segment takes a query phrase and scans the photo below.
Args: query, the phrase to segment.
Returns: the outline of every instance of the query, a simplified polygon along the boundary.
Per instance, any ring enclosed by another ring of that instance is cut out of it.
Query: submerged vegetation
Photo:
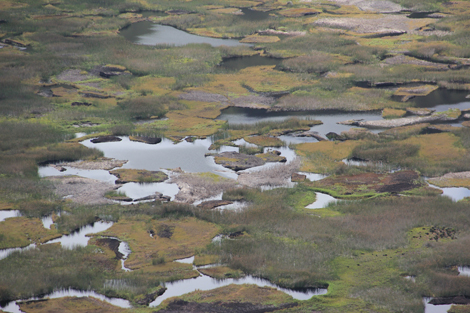
[[[425,178],[441,187],[470,187],[470,134],[468,110],[455,109],[440,113],[440,126],[435,121],[393,128],[377,133],[363,128],[323,135],[314,130],[325,122],[302,117],[248,124],[229,123],[216,117],[231,106],[272,112],[330,110],[327,112],[383,110],[381,115],[392,124],[396,118],[433,114],[430,101],[444,88],[449,92],[470,90],[469,1],[414,0],[410,1],[214,1],[118,0],[80,1],[4,0],[0,4],[0,213],[16,209],[19,215],[0,220],[0,306],[10,301],[41,296],[62,289],[86,290],[129,300],[134,307],[122,309],[91,298],[23,302],[20,308],[26,312],[74,311],[79,312],[154,312],[241,310],[299,312],[423,312],[423,297],[470,299],[470,277],[458,274],[457,267],[470,266],[470,211],[468,198],[457,202],[439,195],[443,192],[427,185]],[[121,169],[106,168],[104,173],[118,176],[117,184],[133,183],[143,189],[156,184],[176,184],[180,190],[175,197],[154,194],[129,206],[117,202],[134,200],[108,183],[96,205],[85,191],[98,189],[92,178],[67,180],[64,197],[59,197],[57,180],[47,180],[38,175],[38,166],[53,164],[60,175],[68,173],[71,161],[107,161],[99,147],[111,138],[130,135],[130,140],[146,148],[161,144],[163,137],[189,145],[197,139],[211,138],[213,148],[234,149],[215,156],[216,162],[227,165],[248,158],[257,162],[287,162],[239,174],[236,180],[227,177],[234,173],[218,168],[216,173],[183,173],[181,169],[144,170],[139,163]],[[273,288],[234,284],[209,291],[197,291],[164,302],[158,309],[147,306],[175,281],[197,277],[200,272],[217,279],[251,276],[266,279],[281,287],[302,290],[328,287],[328,293],[300,302]],[[181,45],[135,45],[119,34],[124,29],[131,30],[144,20],[203,36],[238,39],[246,45],[214,46],[205,43]],[[88,246],[69,248],[48,241],[74,232],[97,221],[113,222],[106,231],[89,235]],[[224,60],[251,56],[276,59],[235,70],[220,66]],[[306,208],[324,193],[343,199],[318,209]],[[206,199],[239,205],[234,209],[192,205]],[[80,184],[85,202],[78,203],[70,190]],[[79,142],[101,136],[92,149]],[[302,174],[328,174],[315,182]],[[279,136],[295,137],[300,143],[290,145]],[[468,305],[453,305],[452,312],[468,311]],[[298,154],[288,160],[275,149]],[[119,248],[124,241],[132,252],[126,256]],[[193,256],[195,267],[177,260]],[[457,99],[443,103],[462,102],[466,93]]]

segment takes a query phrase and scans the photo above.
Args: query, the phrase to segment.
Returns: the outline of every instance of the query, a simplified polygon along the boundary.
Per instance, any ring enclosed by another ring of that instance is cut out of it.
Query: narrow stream
[[[318,209],[326,207],[329,203],[333,203],[339,201],[333,197],[329,195],[324,193],[316,192],[316,201],[309,205],[304,208],[311,209]]]

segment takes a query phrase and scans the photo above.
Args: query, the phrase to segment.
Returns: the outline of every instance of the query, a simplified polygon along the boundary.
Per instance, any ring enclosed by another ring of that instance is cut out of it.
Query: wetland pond
[[[127,137],[122,137],[122,141],[93,144],[90,140],[86,140],[81,143],[88,147],[101,149],[106,157],[129,161],[122,168],[157,170],[181,167],[182,170],[189,172],[210,172],[230,178],[236,179],[238,175],[234,172],[216,164],[212,157],[205,157],[213,140],[209,138],[196,140],[192,142],[182,141],[176,144],[164,138],[159,144],[153,145],[130,141]],[[224,110],[218,119],[225,120],[232,124],[252,124],[264,121],[281,121],[293,117],[321,120],[324,124],[311,127],[311,131],[318,131],[323,137],[329,132],[339,132],[349,129],[353,126],[335,124],[338,122],[351,119],[377,120],[382,118],[380,112],[349,112],[327,111],[295,112],[269,112],[265,110],[258,110],[232,107]],[[174,296],[182,295],[197,289],[208,290],[234,283],[239,284],[255,284],[259,286],[271,286],[302,300],[308,299],[315,295],[325,294],[328,290],[324,289],[296,290],[284,289],[272,284],[268,281],[247,275],[239,279],[217,280],[201,274],[198,278],[178,281],[166,284],[167,291],[150,305],[157,306],[165,299]],[[76,233],[56,239],[49,242],[60,242],[64,247],[71,248],[74,244],[86,245],[88,241],[86,234],[99,232],[110,227],[113,223],[98,222],[91,226],[86,226]],[[51,168],[40,167],[40,176],[73,174],[113,183],[117,179],[106,171],[90,171],[67,168],[63,173]],[[143,196],[154,191],[163,183],[147,184],[129,183],[120,188],[127,193],[135,192],[132,197]],[[317,192],[317,201],[308,207],[313,209],[323,207],[336,199]],[[462,101],[454,105],[437,103],[433,108],[440,112],[453,107],[465,109],[470,107],[470,102]],[[287,147],[276,148],[286,157],[289,163],[295,156],[295,152]],[[168,191],[156,190],[166,194],[170,193],[174,195],[178,190],[177,185],[163,187]],[[323,178],[323,175],[309,173],[308,179],[313,181]],[[91,292],[85,292],[72,291],[85,296],[104,297]],[[238,147],[222,147],[220,151],[238,151]],[[131,251],[122,243],[122,250],[127,257]],[[431,312],[438,307],[432,306],[426,303],[426,312]],[[16,214],[16,212],[5,212],[4,217]],[[318,140],[311,138],[298,140],[307,140],[313,142]],[[124,306],[129,303],[122,299]],[[122,260],[122,270],[126,269]],[[242,139],[235,143],[243,144]],[[45,225],[50,225],[50,221],[46,221]],[[33,245],[22,249],[31,249]],[[21,249],[12,249],[11,253]],[[296,138],[289,136],[283,136],[283,140],[287,137]],[[17,305],[9,303],[10,307]],[[467,188],[465,192],[470,192]]]
[[[240,43],[237,39],[226,39],[216,38],[194,35],[170,26],[156,24],[148,21],[143,21],[141,22],[133,23],[128,27],[120,30],[120,35],[135,44],[150,45],[166,44],[169,45],[182,46],[188,44],[198,44],[202,43],[209,44],[212,46],[249,46],[249,44]]]

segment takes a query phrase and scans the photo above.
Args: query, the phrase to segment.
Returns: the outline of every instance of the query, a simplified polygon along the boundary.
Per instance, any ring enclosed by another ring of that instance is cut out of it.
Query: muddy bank
[[[176,183],[180,189],[178,193],[175,197],[175,202],[192,203],[220,195],[225,190],[235,187],[236,183],[234,180],[220,177],[221,176],[212,175],[207,173],[197,174],[183,173],[172,176],[169,182],[172,183]]]
[[[110,170],[114,168],[123,166],[128,161],[124,160],[118,160],[111,158],[102,157],[95,160],[90,160],[70,162],[61,163],[60,165],[51,165],[59,170],[61,170],[57,167],[62,167],[66,166],[75,168],[79,169],[90,170]]]
[[[73,202],[81,204],[108,204],[113,202],[104,197],[105,193],[109,191],[114,190],[116,186],[112,184],[93,179],[73,176],[57,176],[48,178],[46,179],[53,183],[54,192],[59,196],[70,200]]]
[[[299,169],[301,163],[300,158],[295,158],[292,162],[285,164],[276,164],[257,171],[243,172],[239,173],[238,182],[242,185],[253,187],[259,187],[264,186],[275,187],[289,185],[291,176]]]

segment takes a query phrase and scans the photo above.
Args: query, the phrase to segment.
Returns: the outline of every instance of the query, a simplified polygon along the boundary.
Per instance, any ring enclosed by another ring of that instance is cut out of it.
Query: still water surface
[[[241,43],[235,39],[224,39],[207,37],[194,35],[170,26],[155,24],[148,21],[141,21],[143,22],[133,23],[128,27],[120,30],[120,35],[133,43],[145,45],[154,45],[163,44],[181,46],[188,44],[198,44],[202,43],[209,44],[212,46],[250,46],[247,44]]]

